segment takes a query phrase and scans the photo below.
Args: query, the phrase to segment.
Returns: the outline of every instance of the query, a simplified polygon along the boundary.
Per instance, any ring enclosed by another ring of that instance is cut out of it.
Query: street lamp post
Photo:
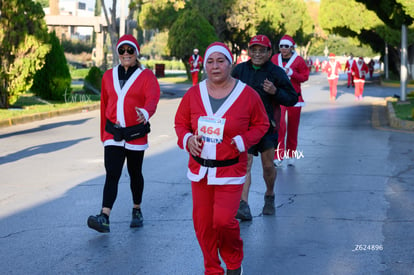
[[[407,63],[407,29],[405,24],[403,24],[401,30],[401,68],[400,72],[401,76],[400,79],[401,79],[400,83],[401,89],[401,93],[400,100],[402,101],[406,101],[407,80],[408,76]]]

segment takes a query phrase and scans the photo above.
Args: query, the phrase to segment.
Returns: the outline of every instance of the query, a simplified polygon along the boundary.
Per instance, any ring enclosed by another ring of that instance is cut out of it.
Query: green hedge
[[[140,60],[141,63],[147,68],[153,70],[155,70],[155,64],[165,64],[165,70],[185,70],[185,67],[182,61],[178,61],[162,60]]]

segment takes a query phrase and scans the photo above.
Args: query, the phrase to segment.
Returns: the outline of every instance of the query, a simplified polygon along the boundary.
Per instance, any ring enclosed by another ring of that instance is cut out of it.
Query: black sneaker
[[[140,227],[144,226],[143,225],[143,216],[141,210],[142,209],[139,209],[133,208],[132,213],[132,219],[130,225],[131,228]]]
[[[275,196],[273,195],[265,195],[264,198],[265,203],[263,209],[263,215],[275,215]]]
[[[239,268],[234,270],[230,270],[228,269],[226,274],[229,275],[242,275],[243,273],[243,269],[241,265]]]
[[[110,222],[109,221],[109,217],[105,214],[101,212],[99,215],[89,217],[87,222],[88,226],[89,227],[97,231],[102,233],[106,233],[110,232],[110,228],[109,226]]]
[[[240,200],[240,203],[239,208],[236,215],[236,219],[239,219],[243,221],[251,221],[252,219],[252,217],[249,206],[247,202],[243,200]]]

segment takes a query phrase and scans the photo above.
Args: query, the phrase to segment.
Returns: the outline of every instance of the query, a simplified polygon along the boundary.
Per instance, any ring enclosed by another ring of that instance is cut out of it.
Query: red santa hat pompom
[[[121,47],[121,46],[126,44],[134,48],[138,56],[140,52],[140,47],[137,40],[136,41],[135,37],[129,34],[125,34],[127,35],[123,35],[118,41],[117,46],[116,44],[117,50]]]
[[[203,65],[205,68],[207,60],[212,53],[217,52],[222,53],[229,61],[231,65],[233,62],[233,58],[230,50],[224,43],[220,42],[214,42],[207,47],[204,57],[204,63]]]
[[[279,47],[281,45],[287,45],[291,47],[296,47],[296,44],[292,37],[288,35],[284,35],[281,39],[279,43]]]

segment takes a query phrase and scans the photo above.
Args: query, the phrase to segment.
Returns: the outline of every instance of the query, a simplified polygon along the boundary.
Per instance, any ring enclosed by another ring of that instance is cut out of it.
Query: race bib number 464
[[[218,118],[203,116],[198,119],[198,134],[202,136],[202,139],[206,142],[217,143],[221,143],[223,140],[223,136],[225,121],[226,120],[222,118]]]

